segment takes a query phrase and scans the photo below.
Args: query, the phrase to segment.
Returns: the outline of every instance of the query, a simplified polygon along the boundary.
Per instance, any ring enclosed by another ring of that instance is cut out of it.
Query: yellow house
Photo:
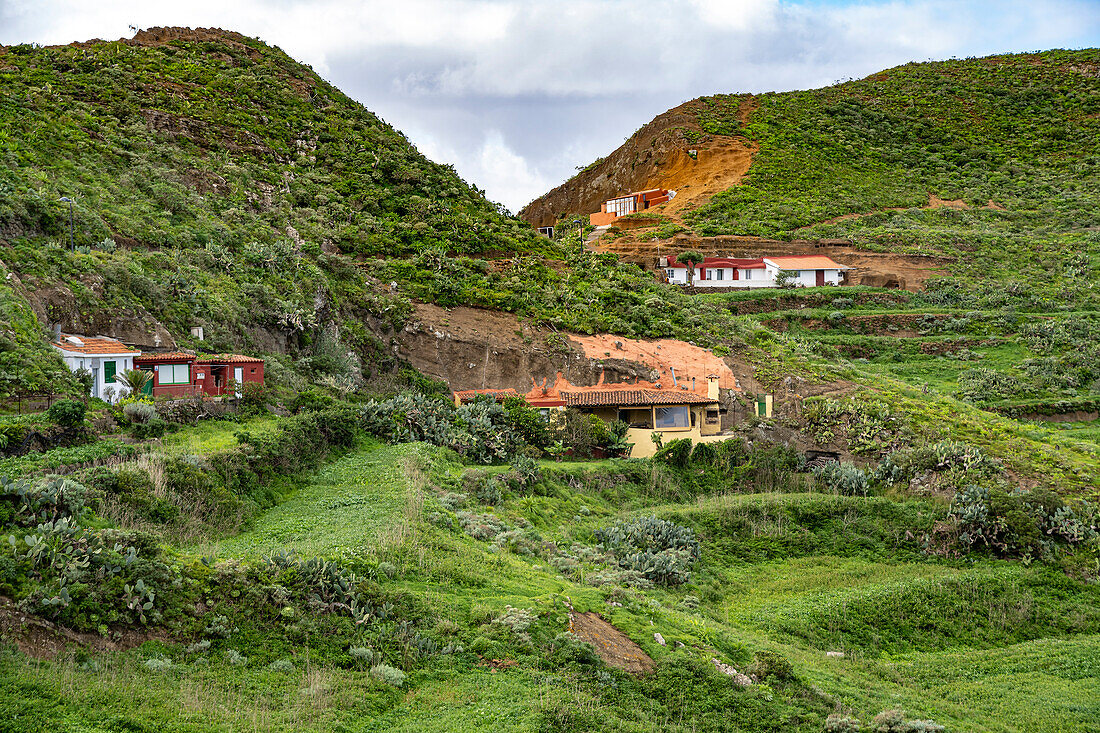
[[[630,458],[652,457],[658,448],[652,437],[659,434],[661,443],[687,437],[698,443],[723,440],[729,436],[721,436],[718,376],[708,376],[707,393],[703,394],[679,387],[668,388],[644,382],[629,384],[601,384],[584,387],[571,385],[559,375],[557,382],[550,388],[537,386],[524,396],[530,405],[547,411],[573,408],[599,417],[606,422],[622,421],[629,425],[625,440],[633,445]],[[513,389],[455,391],[456,406],[479,395],[491,395],[500,401],[517,393]]]

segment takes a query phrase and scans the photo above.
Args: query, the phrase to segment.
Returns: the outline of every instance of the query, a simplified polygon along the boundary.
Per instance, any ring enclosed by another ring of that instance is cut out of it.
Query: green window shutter
[[[104,380],[106,384],[111,384],[115,382],[116,368],[116,361],[104,361]]]
[[[153,385],[154,379],[151,374],[151,377],[145,384],[142,389],[142,393],[145,395],[150,396],[153,394]]]

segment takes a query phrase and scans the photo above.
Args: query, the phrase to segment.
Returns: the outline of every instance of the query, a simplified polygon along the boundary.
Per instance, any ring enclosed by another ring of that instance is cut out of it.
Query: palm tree
[[[151,372],[139,369],[130,369],[116,375],[115,379],[117,383],[129,389],[130,394],[136,396],[140,395],[145,388],[152,381],[153,377]]]

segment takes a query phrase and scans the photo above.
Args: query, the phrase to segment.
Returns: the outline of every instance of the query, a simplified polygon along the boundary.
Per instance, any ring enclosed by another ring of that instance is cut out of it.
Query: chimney
[[[708,390],[707,395],[709,399],[717,400],[719,397],[719,376],[711,374],[707,376]]]

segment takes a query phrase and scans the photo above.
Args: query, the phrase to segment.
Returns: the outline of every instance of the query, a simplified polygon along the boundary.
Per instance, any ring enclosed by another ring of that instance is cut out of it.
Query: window
[[[608,200],[606,203],[608,213],[612,213],[621,216],[635,212],[635,201],[634,197],[623,197],[616,199]]]
[[[706,424],[716,424],[720,422],[720,417],[718,409],[708,409],[706,413]]]
[[[723,280],[724,278],[724,271],[723,269],[719,269],[717,270],[716,271],[717,275],[716,279],[719,280]]]
[[[659,429],[678,428],[690,428],[690,411],[687,405],[676,405],[678,406],[660,407],[655,407],[655,428]]]
[[[256,373],[256,369],[255,368],[251,368],[250,371],[251,374],[255,374]]]
[[[171,385],[190,384],[190,370],[188,364],[166,364],[157,366],[160,385]]]
[[[675,269],[669,268],[665,270],[668,280],[671,281],[675,280]]]
[[[618,419],[628,424],[629,428],[644,429],[652,429],[652,412],[650,408],[625,408],[618,411]]]
[[[743,270],[743,279],[747,280],[751,280],[753,277],[753,271],[751,270]]]

